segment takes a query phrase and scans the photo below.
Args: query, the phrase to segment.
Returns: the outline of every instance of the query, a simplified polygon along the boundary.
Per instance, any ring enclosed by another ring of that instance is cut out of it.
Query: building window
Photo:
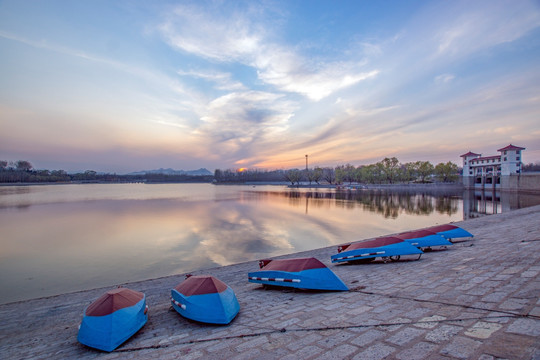
[[[519,161],[520,159],[520,157],[518,155],[516,158],[516,161]]]
[[[504,157],[504,161],[507,161],[507,157]]]
[[[507,155],[507,151],[504,151],[504,155]]]

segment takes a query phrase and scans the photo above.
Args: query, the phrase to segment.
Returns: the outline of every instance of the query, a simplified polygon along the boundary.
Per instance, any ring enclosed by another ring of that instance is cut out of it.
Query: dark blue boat
[[[85,309],[82,322],[79,328],[78,337],[78,341],[83,344],[104,351],[111,352],[123,343],[144,326],[148,319],[147,312],[148,308],[144,294],[127,288],[119,288],[107,292],[92,303]]]
[[[436,246],[447,246],[454,245],[443,236],[432,231],[423,229],[421,230],[411,231],[402,233],[394,236],[408,242],[412,245],[418,248],[430,248]]]
[[[277,260],[262,260],[259,262],[260,270],[248,273],[248,282],[257,283],[267,285],[290,287],[302,289],[338,291],[347,291],[348,288],[339,277],[338,277],[318,259],[312,257],[310,258],[301,258]]]
[[[425,230],[431,231],[443,236],[449,240],[459,238],[474,237],[474,235],[467,231],[457,226],[449,224],[442,224],[444,225],[439,225],[427,228]]]
[[[378,257],[387,258],[394,260],[399,260],[400,256],[407,255],[420,254],[419,259],[423,252],[415,246],[408,242],[396,237],[381,237],[371,240],[365,240],[338,247],[338,254],[332,255],[331,258],[332,263],[362,261],[371,261]]]
[[[188,276],[186,280],[171,290],[171,302],[175,310],[181,315],[189,319],[205,323],[222,324],[227,324],[231,322],[238,313],[240,309],[239,303],[233,290],[227,285],[215,277],[209,276]]]

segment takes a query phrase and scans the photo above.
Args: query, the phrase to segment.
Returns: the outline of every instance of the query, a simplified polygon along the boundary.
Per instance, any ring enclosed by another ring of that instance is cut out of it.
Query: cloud
[[[232,91],[245,90],[246,88],[242,83],[238,81],[233,81],[231,73],[220,72],[216,71],[185,71],[179,70],[177,73],[181,76],[191,77],[215,83],[218,90],[225,90]]]
[[[460,9],[456,16],[452,16],[450,21],[443,21],[434,34],[434,39],[437,45],[436,55],[441,56],[463,56],[501,44],[514,41],[540,25],[540,10],[535,2],[520,1],[509,6],[508,2],[502,1],[490,1],[486,2],[467,2],[463,3],[453,2],[453,6]],[[455,8],[450,10],[451,13],[457,12]],[[440,14],[446,17],[449,14]]]
[[[264,62],[259,64],[259,78],[267,83],[276,86],[279,90],[301,94],[316,102],[340,90],[351,86],[365,80],[376,77],[379,73],[378,69],[367,72],[360,71],[361,65],[350,62],[332,62],[325,64],[318,68],[311,67],[303,59],[290,54],[287,60],[287,53],[280,57],[278,51],[275,51],[270,62],[266,56]]]
[[[159,30],[171,46],[186,52],[205,58],[221,62],[239,61],[257,51],[261,41],[261,28],[255,30],[254,25],[249,19],[249,15],[222,7],[219,9],[227,12],[212,11],[208,8],[186,5],[178,5],[167,17],[163,23],[158,26]]]
[[[137,67],[132,65],[107,58],[98,56],[81,50],[59,45],[45,40],[40,41],[36,41],[14,34],[0,30],[0,37],[22,43],[35,48],[38,48],[47,50],[62,54],[87,60],[94,63],[98,63],[145,79],[153,81],[162,81],[164,80],[163,76],[151,72],[144,68]]]
[[[176,7],[158,28],[167,43],[176,49],[214,62],[225,63],[237,63],[249,66],[255,69],[259,79],[265,84],[274,86],[277,90],[300,94],[314,101],[320,100],[335,92],[377,75],[379,70],[365,70],[365,61],[332,61],[319,56],[311,60],[299,53],[296,49],[273,40],[276,35],[267,33],[276,25],[266,19],[265,12],[272,12],[269,8],[260,7],[256,12],[250,6],[245,10],[229,10],[222,7],[213,11],[196,6],[182,5]],[[378,53],[376,46],[365,44],[368,53]]]
[[[288,100],[282,95],[259,91],[232,92],[211,101],[206,108],[206,113],[201,117],[202,125],[195,131],[199,136],[206,139],[212,152],[219,152],[222,156],[230,158],[249,156],[254,147],[261,146],[270,139],[285,133],[289,126],[289,119],[294,115],[295,103]]]
[[[455,76],[451,74],[443,74],[436,76],[434,80],[436,82],[434,83],[441,84],[448,83],[454,80],[455,78]]]
[[[407,102],[427,101],[426,96],[439,97],[441,93],[429,94],[427,90],[433,89],[426,84],[427,79],[438,84],[452,84],[456,87],[465,84],[470,78],[476,83],[481,82],[487,71],[503,64],[510,64],[517,59],[510,58],[534,45],[517,42],[540,26],[540,8],[532,1],[521,1],[515,4],[495,0],[469,2],[465,1],[437,2],[428,2],[421,6],[399,27],[393,30],[396,35],[370,40],[377,52],[364,52],[366,63],[377,64],[378,74],[376,80],[370,83],[372,97],[386,102],[384,106]],[[502,45],[515,41],[515,46],[505,48],[506,58],[500,58]],[[520,70],[507,68],[507,71],[515,72]],[[447,91],[456,88],[447,86]]]
[[[0,117],[9,134],[0,147],[7,148],[9,144],[45,149],[53,143],[67,153],[78,146],[96,153],[95,146],[111,152],[121,148],[137,162],[142,153],[168,167],[164,161],[189,161],[222,168],[238,162],[248,167],[255,163],[278,167],[303,165],[305,153],[330,165],[368,157],[388,156],[400,149],[445,147],[458,142],[471,143],[480,129],[499,129],[483,141],[499,141],[510,134],[524,138],[538,131],[539,81],[534,61],[538,46],[534,38],[540,25],[540,9],[535,1],[503,2],[497,1],[442,1],[407,4],[401,9],[388,9],[382,16],[370,7],[361,8],[372,22],[351,24],[345,7],[320,6],[332,9],[332,16],[315,9],[312,13],[286,2],[224,2],[220,0],[205,0],[156,5],[133,23],[129,34],[119,31],[126,52],[103,51],[110,39],[102,37],[104,28],[93,23],[83,23],[84,34],[75,29],[69,37],[58,37],[53,27],[31,31],[6,23],[0,32],[5,58],[6,99],[33,99],[18,112],[19,102],[3,103],[11,109]],[[113,12],[103,18],[107,29],[120,29],[122,22],[106,23],[112,19],[124,19],[125,14]],[[145,33],[140,24],[145,24],[151,31]],[[89,33],[97,36],[87,42]],[[55,138],[61,128],[62,138]]]
[[[151,122],[162,125],[184,129],[188,128],[189,127],[185,125],[177,122],[173,122],[162,120],[150,120]]]

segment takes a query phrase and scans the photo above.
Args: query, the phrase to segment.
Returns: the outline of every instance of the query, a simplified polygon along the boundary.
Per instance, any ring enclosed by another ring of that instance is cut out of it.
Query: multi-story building
[[[522,170],[522,152],[525,148],[510,144],[503,148],[497,150],[501,154],[492,156],[484,156],[471,152],[461,155],[463,159],[463,182],[465,187],[484,188],[491,188],[495,189],[501,187],[505,187],[506,180],[511,176],[521,174]]]

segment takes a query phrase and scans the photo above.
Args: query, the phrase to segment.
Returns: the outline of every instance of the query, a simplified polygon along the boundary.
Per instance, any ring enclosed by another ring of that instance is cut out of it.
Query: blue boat
[[[147,312],[148,309],[144,293],[124,288],[118,288],[107,292],[92,303],[85,309],[82,322],[79,328],[78,337],[78,341],[83,344],[104,351],[111,352],[127,340],[145,325],[148,319]]]
[[[459,238],[474,237],[474,235],[467,231],[457,226],[449,224],[442,224],[444,225],[439,225],[427,228],[425,230],[431,231],[443,236],[449,240]]]
[[[443,236],[432,231],[423,229],[421,230],[411,231],[402,233],[394,236],[410,243],[418,248],[430,248],[436,246],[447,246],[454,245]]]
[[[396,237],[382,237],[371,240],[365,240],[338,247],[338,254],[332,255],[331,258],[332,263],[361,261],[364,262],[371,261],[378,257],[381,257],[385,259],[398,260],[403,255],[410,255],[419,254],[418,260],[423,253],[423,252],[415,246],[408,242]]]
[[[200,322],[216,324],[228,324],[233,320],[240,310],[240,305],[233,290],[223,282],[216,278],[211,276],[194,276],[188,275],[187,279],[171,290],[171,302],[174,309],[181,315],[186,318]]]
[[[265,285],[281,286],[302,289],[337,291],[349,291],[348,287],[344,284],[342,280],[333,273],[329,268],[316,258],[300,258],[277,260],[263,260],[259,261],[260,270],[248,273],[248,281]]]

